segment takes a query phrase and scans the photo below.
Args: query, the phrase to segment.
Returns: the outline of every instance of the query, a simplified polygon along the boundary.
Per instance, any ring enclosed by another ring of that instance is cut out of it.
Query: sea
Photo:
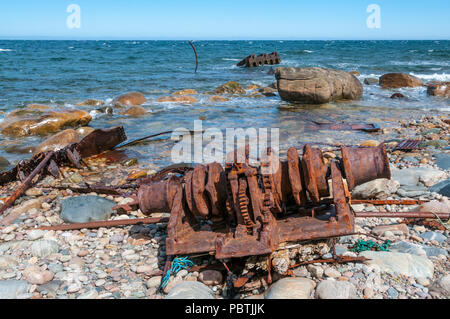
[[[317,106],[292,104],[281,100],[278,95],[269,97],[235,96],[224,102],[210,102],[208,93],[227,81],[238,81],[244,88],[252,84],[266,86],[276,81],[270,67],[245,68],[236,66],[239,61],[251,54],[278,52],[283,60],[279,66],[298,67],[320,67],[359,72],[358,78],[363,82],[365,78],[377,78],[386,73],[399,72],[410,74],[420,78],[425,82],[436,81],[450,81],[450,41],[215,41],[193,41],[198,57],[198,69],[195,73],[195,55],[188,41],[54,41],[0,40],[0,123],[9,112],[33,103],[44,104],[56,109],[82,109],[90,112],[93,118],[89,125],[94,128],[124,127],[129,141],[155,133],[180,128],[193,129],[195,120],[202,120],[203,129],[214,128],[224,131],[228,128],[279,128],[280,149],[312,143],[334,143],[355,144],[372,139],[381,140],[397,137],[394,129],[402,121],[417,119],[424,115],[448,116],[450,109],[449,99],[427,96],[425,87],[385,90],[376,85],[364,85],[364,96],[358,101],[337,102]],[[145,116],[135,118],[118,114],[107,114],[95,111],[100,107],[80,107],[75,104],[87,99],[98,99],[110,103],[116,97],[131,90],[143,93],[148,101],[142,106],[148,111]],[[168,134],[131,147],[139,156],[141,164],[151,163],[159,167],[171,163],[171,150],[175,143]],[[0,134],[0,156],[13,164],[32,155],[33,148],[49,136],[8,137]],[[356,131],[334,131],[308,128],[311,121],[330,123],[375,123],[385,130],[383,135]],[[191,104],[156,102],[158,98],[183,89],[196,89],[198,102]],[[402,93],[406,98],[391,100],[392,93]]]

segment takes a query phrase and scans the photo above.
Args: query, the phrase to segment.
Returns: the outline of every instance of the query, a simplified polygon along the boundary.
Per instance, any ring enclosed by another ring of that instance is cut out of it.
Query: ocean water
[[[250,84],[268,85],[275,81],[274,76],[268,74],[270,66],[249,69],[237,67],[236,63],[249,54],[278,51],[282,59],[281,66],[309,67],[314,66],[360,72],[361,82],[367,77],[378,77],[389,72],[411,73],[427,82],[435,80],[450,81],[450,41],[194,41],[199,57],[198,73],[194,73],[195,65],[194,54],[187,41],[0,41],[0,122],[11,111],[31,103],[46,104],[56,108],[76,108],[75,103],[91,98],[109,102],[118,95],[131,91],[141,91],[148,100],[143,106],[149,111],[146,116],[135,118],[119,115],[95,115],[89,126],[96,128],[123,125],[130,140],[154,133],[182,127],[192,129],[194,120],[203,119],[203,128],[280,128],[280,148],[308,142],[341,143],[355,143],[376,137],[360,132],[309,131],[304,125],[310,121],[359,122],[375,122],[386,128],[395,126],[398,119],[416,118],[426,114],[449,114],[450,100],[426,96],[426,88],[383,90],[376,86],[364,86],[364,97],[358,101],[334,103],[320,106],[293,105],[283,101],[278,96],[260,98],[236,97],[227,102],[211,103],[205,93],[228,81],[237,81],[245,87]],[[9,138],[0,134],[0,155],[13,163],[30,156],[31,149],[46,137]],[[132,148],[146,160],[162,165],[170,163],[170,150],[174,143],[166,136]],[[190,105],[154,102],[157,98],[188,87],[198,91],[197,103]],[[393,100],[389,97],[396,92],[401,92],[407,97],[402,100]],[[95,107],[81,107],[91,112]]]

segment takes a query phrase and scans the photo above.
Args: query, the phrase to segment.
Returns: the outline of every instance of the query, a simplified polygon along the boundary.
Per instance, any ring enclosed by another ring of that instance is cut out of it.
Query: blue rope
[[[160,289],[164,289],[167,285],[170,279],[172,273],[174,275],[183,269],[187,269],[193,266],[193,262],[189,260],[187,256],[185,257],[180,257],[174,258],[174,259],[171,264],[171,266],[162,280],[160,287]]]

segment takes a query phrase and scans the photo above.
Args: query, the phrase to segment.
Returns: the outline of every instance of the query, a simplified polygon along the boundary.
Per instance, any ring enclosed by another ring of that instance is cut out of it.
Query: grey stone
[[[16,266],[17,266],[18,262],[14,257],[8,256],[0,256],[0,270],[5,270],[13,268]]]
[[[367,183],[360,185],[354,188],[352,192],[352,197],[362,199],[385,199],[392,194],[396,193],[400,185],[397,181],[385,179],[376,179],[378,180],[371,181]]]
[[[449,295],[450,297],[450,275],[445,275],[447,276],[442,277],[440,281],[439,282],[440,286],[446,291],[448,297]]]
[[[448,256],[448,254],[447,250],[439,247],[434,247],[422,245],[419,245],[411,243],[404,241],[400,241],[402,242],[398,242],[391,245],[390,250],[395,252],[406,253],[422,256],[428,256],[428,257],[441,255]]]
[[[436,165],[440,168],[444,170],[449,170],[450,168],[450,154],[446,153],[440,153],[435,155],[436,161]]]
[[[117,205],[115,202],[98,196],[87,196],[71,197],[62,201],[62,207],[60,216],[65,222],[72,223],[83,223],[87,222],[96,221],[107,220],[113,213],[112,208]]]
[[[4,254],[7,251],[11,249],[12,250],[19,250],[28,248],[31,243],[30,241],[9,241],[11,242],[1,243],[0,246],[0,254]]]
[[[325,280],[318,284],[316,291],[316,297],[319,299],[358,299],[357,295],[356,288],[353,284],[347,281]]]
[[[93,289],[90,290],[78,296],[77,299],[95,299],[97,298],[99,294],[98,294],[97,290]]]
[[[400,274],[403,275],[416,278],[422,277],[423,278],[432,278],[434,271],[434,265],[427,257],[404,253],[377,251],[365,251],[359,255],[370,259],[365,261],[366,264],[371,265],[377,265],[383,273],[384,272],[396,275]]]
[[[432,186],[442,179],[446,175],[443,171],[436,169],[424,167],[416,167],[414,168],[409,168],[400,170],[396,169],[391,170],[391,174],[393,179],[399,182],[401,186],[418,186],[420,181],[423,184],[428,187]]]
[[[435,192],[447,197],[450,197],[450,179],[448,179],[443,181],[442,181],[434,185],[430,188],[430,192]]]
[[[214,293],[209,287],[204,284],[199,282],[189,281],[185,281],[179,283],[171,289],[169,293],[166,297],[166,299],[214,299]]]
[[[24,294],[27,293],[30,286],[26,281],[22,280],[4,280],[0,281],[0,299],[16,299],[18,295]]]
[[[28,231],[27,238],[31,241],[33,241],[42,238],[46,232],[47,231],[36,229],[34,229],[29,232]]]
[[[38,292],[42,292],[45,291],[50,294],[56,296],[57,292],[61,285],[62,285],[63,281],[59,280],[53,280],[49,282],[42,285],[38,285],[36,289]]]
[[[311,294],[316,285],[314,281],[306,278],[283,278],[275,283],[266,291],[265,295],[265,299],[311,299]]]
[[[419,235],[421,238],[427,241],[435,240],[440,243],[444,242],[447,238],[446,236],[442,234],[437,232],[429,231],[430,232],[426,232]]]
[[[388,294],[391,299],[397,299],[399,295],[398,291],[395,288],[391,287],[387,290],[387,292]]]
[[[35,241],[31,246],[31,254],[34,256],[42,258],[54,253],[57,253],[59,250],[59,246],[57,242],[53,240],[38,240],[40,241]]]

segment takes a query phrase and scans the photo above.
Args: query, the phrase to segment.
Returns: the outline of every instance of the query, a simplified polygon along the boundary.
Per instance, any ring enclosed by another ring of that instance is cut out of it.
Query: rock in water
[[[86,125],[90,122],[92,118],[87,112],[79,110],[70,110],[58,112],[52,111],[48,111],[44,112],[36,110],[20,110],[23,112],[11,112],[5,119],[2,126],[1,125],[2,134],[14,137],[32,135],[44,135],[50,133],[54,133],[65,127],[73,127],[82,125]]]
[[[431,96],[450,97],[450,82],[439,82],[435,81],[427,84],[427,94]]]
[[[54,253],[57,253],[59,250],[59,246],[57,242],[52,240],[39,240],[32,243],[31,248],[31,254],[34,256],[42,258]]]
[[[371,259],[364,262],[370,265],[378,265],[381,271],[397,275],[399,274],[416,278],[432,278],[434,271],[434,265],[427,257],[402,253],[376,251],[365,251],[359,255]]]
[[[377,179],[364,184],[358,186],[353,189],[352,193],[352,197],[356,199],[356,198],[363,199],[385,199],[392,194],[396,193],[400,185],[397,181],[385,179]]]
[[[214,294],[212,290],[202,283],[198,282],[190,281],[185,281],[179,283],[171,289],[170,293],[166,297],[166,299],[214,299]]]
[[[365,78],[364,80],[364,84],[369,85],[374,85],[379,84],[379,79],[377,78]]]
[[[67,129],[56,134],[48,138],[38,146],[34,153],[35,154],[50,151],[55,151],[63,148],[73,143],[79,142],[79,137],[76,131],[72,129]]]
[[[5,158],[0,156],[0,171],[2,171],[6,169],[11,165],[9,161]]]
[[[27,293],[30,285],[24,280],[1,280],[0,283],[0,299],[16,299],[18,295],[22,294]]]
[[[146,99],[142,93],[138,92],[130,92],[125,94],[116,97],[111,104],[121,106],[126,106],[141,105],[146,102]]]
[[[316,290],[316,297],[320,299],[358,299],[355,286],[349,282],[345,281],[325,280],[320,282]]]
[[[71,197],[62,201],[62,207],[60,216],[65,222],[72,223],[84,223],[93,221],[97,221],[106,220],[110,217],[113,212],[112,207],[118,205],[113,201],[97,196],[90,195],[88,196]]]
[[[214,90],[214,93],[219,94],[243,94],[247,93],[245,91],[239,83],[234,81],[230,81],[222,85]]]
[[[269,288],[265,294],[265,299],[311,299],[311,294],[316,285],[314,281],[306,278],[283,278],[275,283]]]
[[[148,112],[141,106],[131,106],[123,112],[121,112],[122,115],[126,115],[134,117],[142,116],[146,114]]]
[[[317,68],[290,68],[283,67],[275,69],[275,73],[279,95],[284,100],[296,103],[313,104],[322,104],[342,99],[351,100],[358,99],[362,96],[363,90],[361,82],[353,75],[347,72],[329,69]]]
[[[379,83],[382,88],[394,88],[413,87],[417,87],[422,86],[424,85],[423,81],[416,77],[407,74],[399,73],[390,73],[384,75],[379,79]]]

